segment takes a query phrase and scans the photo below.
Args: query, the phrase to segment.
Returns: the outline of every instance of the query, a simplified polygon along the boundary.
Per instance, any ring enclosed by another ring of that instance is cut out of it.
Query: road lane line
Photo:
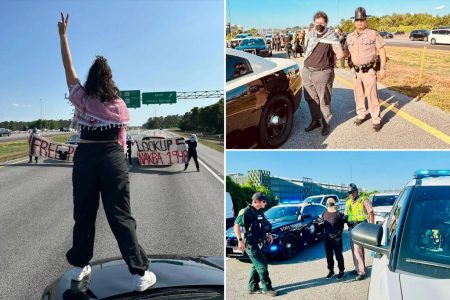
[[[384,107],[393,112],[407,121],[415,125],[426,132],[434,136],[440,140],[450,145],[450,136],[439,130],[418,119],[407,113],[395,107],[395,104],[389,104],[388,102],[391,98],[387,100],[381,99],[380,105]],[[341,77],[336,75],[335,78],[344,85],[353,89],[353,84],[347,80]]]
[[[0,168],[2,168],[6,166],[13,165],[18,163],[23,162],[28,160],[28,158],[26,159],[24,159],[17,161],[12,160],[15,162],[13,162],[5,165],[1,165]]]
[[[224,182],[222,178],[221,178],[211,169],[203,162],[199,159],[198,158],[199,163],[201,163],[211,174],[215,176],[215,178],[219,180],[222,184],[223,186],[224,184]]]

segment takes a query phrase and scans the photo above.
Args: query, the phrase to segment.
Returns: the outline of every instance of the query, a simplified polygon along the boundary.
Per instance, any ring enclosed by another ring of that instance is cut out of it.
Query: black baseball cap
[[[253,200],[266,201],[267,199],[264,193],[260,192],[257,192],[253,194],[252,199]]]
[[[348,192],[351,193],[356,191],[357,192],[358,192],[358,188],[357,188],[356,184],[352,183],[350,184],[349,184],[348,188]]]

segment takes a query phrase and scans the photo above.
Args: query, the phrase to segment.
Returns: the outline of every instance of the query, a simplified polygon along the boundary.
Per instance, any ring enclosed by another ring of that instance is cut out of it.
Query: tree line
[[[414,30],[423,29],[430,30],[439,27],[450,26],[450,14],[440,16],[436,16],[426,13],[410,14],[412,13],[399,14],[393,13],[395,14],[378,17],[372,16],[367,19],[368,27],[379,31],[400,32],[408,33]],[[339,27],[345,32],[349,32],[354,31],[354,25],[352,20],[348,20],[342,19]]]
[[[211,134],[223,133],[224,121],[224,103],[222,98],[217,103],[204,107],[199,108],[197,107],[192,108],[190,112],[185,113],[183,116],[179,115],[171,115],[164,117],[152,117],[147,120],[147,122],[142,126],[147,129],[168,128],[177,127],[184,131],[194,131],[196,130]]]
[[[35,128],[39,129],[58,130],[62,127],[69,127],[72,120],[62,120],[64,119],[56,120],[52,120],[41,119],[33,121],[6,121],[0,122],[0,128],[5,128],[9,129],[13,131],[26,131]]]

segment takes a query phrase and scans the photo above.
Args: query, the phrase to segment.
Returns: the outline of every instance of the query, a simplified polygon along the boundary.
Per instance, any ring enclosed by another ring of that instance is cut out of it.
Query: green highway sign
[[[152,92],[142,93],[142,103],[145,104],[169,104],[176,103],[176,92],[174,91],[170,91],[168,92]]]
[[[130,90],[128,91],[120,91],[121,98],[123,99],[126,104],[128,108],[139,108],[140,106],[140,99],[141,95],[140,90]]]

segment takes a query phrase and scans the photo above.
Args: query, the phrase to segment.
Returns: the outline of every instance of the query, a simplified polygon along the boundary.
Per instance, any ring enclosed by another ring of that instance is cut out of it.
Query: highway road
[[[27,164],[25,159],[0,164],[0,268],[4,274],[0,282],[0,299],[37,299],[45,287],[70,267],[65,258],[65,253],[71,246],[73,221],[72,186],[71,182],[72,164],[47,160],[37,164]],[[223,154],[200,145],[198,149],[199,157],[212,172],[202,165],[199,173],[191,165],[187,172],[183,172],[184,165],[157,168],[136,166],[137,161],[135,157],[129,173],[130,181],[132,215],[137,221],[137,232],[139,241],[148,254],[175,254],[195,256],[204,255],[223,256],[223,196],[224,192],[223,179],[219,180],[214,173],[223,173]],[[94,260],[112,257],[121,255],[108,225],[102,206],[100,206],[97,219]]]
[[[450,51],[450,45],[446,44],[437,44],[433,45],[428,42],[422,41],[411,41],[408,39],[399,39],[393,38],[395,39],[385,39],[386,45],[391,46],[403,47],[412,48],[423,48],[424,46],[428,48],[429,49],[441,50],[445,50]]]
[[[335,69],[336,76],[334,81],[332,95],[332,106],[333,118],[331,122],[331,131],[328,136],[322,137],[320,128],[308,133],[304,131],[311,119],[307,102],[302,98],[300,107],[294,115],[294,122],[292,131],[289,138],[280,148],[289,149],[448,149],[450,142],[450,114],[419,100],[415,100],[390,90],[385,86],[379,84],[378,90],[381,103],[381,115],[383,127],[380,132],[373,132],[370,119],[358,127],[352,124],[356,116],[352,80],[352,75],[349,70]],[[240,148],[258,148],[254,135],[249,134],[245,139],[245,144],[239,145]],[[273,57],[287,58],[286,52],[276,52]],[[304,58],[296,58],[295,61],[302,67]]]
[[[26,133],[20,132],[22,133],[13,133],[9,136],[6,136],[0,137],[0,142],[9,142],[21,140],[27,140],[30,135],[30,133]],[[62,132],[58,131],[56,132],[39,132],[40,135],[44,137],[48,137],[65,134],[70,134],[70,132]]]
[[[366,300],[369,284],[372,259],[368,250],[365,251],[367,272],[368,278],[361,281],[355,281],[353,275],[346,275],[342,281],[338,281],[335,277],[329,280],[324,279],[328,272],[326,259],[322,241],[320,241],[302,250],[292,259],[284,261],[278,260],[269,261],[269,274],[274,288],[280,292],[277,298],[284,299],[323,300],[344,300],[348,299],[357,300]],[[247,286],[251,264],[246,262],[242,262],[234,258],[226,258],[226,265],[227,269],[226,280],[227,283],[226,290],[227,299],[260,299],[261,295],[247,295]],[[343,236],[344,246],[344,260],[346,273],[352,271],[354,267],[348,240],[348,232],[346,229]],[[335,260],[335,273],[337,274],[337,263]]]

